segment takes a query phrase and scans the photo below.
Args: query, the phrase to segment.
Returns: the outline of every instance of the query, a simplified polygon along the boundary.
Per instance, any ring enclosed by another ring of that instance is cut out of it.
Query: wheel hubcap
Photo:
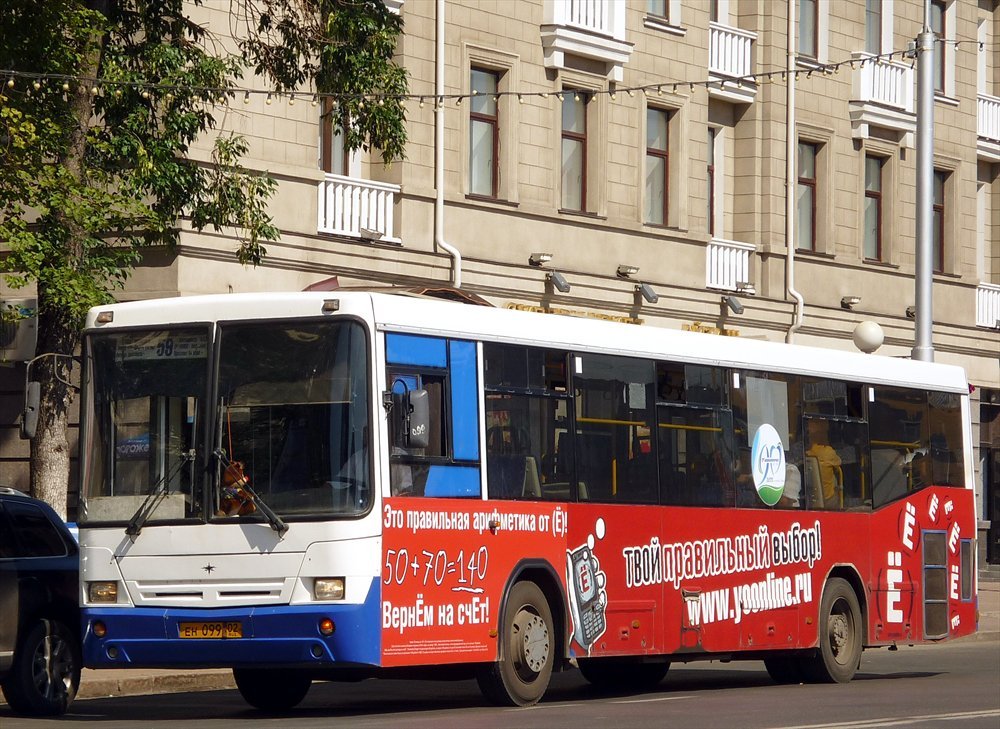
[[[69,693],[71,684],[72,661],[70,649],[58,636],[50,635],[39,646],[34,656],[32,676],[34,684],[39,693],[47,699],[55,699],[63,697]]]
[[[830,644],[832,653],[838,663],[845,664],[849,659],[850,647],[852,632],[852,628],[848,616],[840,612],[831,614],[828,627]]]
[[[519,675],[526,680],[531,680],[543,669],[549,659],[550,644],[549,631],[543,619],[535,613],[522,609],[518,613],[513,622],[513,644],[516,648],[515,661]]]

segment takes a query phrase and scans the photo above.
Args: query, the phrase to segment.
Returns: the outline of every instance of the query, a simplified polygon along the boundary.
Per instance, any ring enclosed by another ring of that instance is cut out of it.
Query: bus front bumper
[[[380,625],[377,603],[359,605],[324,605],[251,607],[224,609],[136,608],[84,608],[83,613],[83,664],[90,668],[136,668],[274,666],[327,668],[339,665],[380,665]],[[332,621],[333,632],[328,635],[321,629],[325,620]]]

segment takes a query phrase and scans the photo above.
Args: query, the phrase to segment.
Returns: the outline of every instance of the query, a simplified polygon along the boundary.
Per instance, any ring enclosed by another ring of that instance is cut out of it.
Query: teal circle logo
[[[754,436],[751,455],[751,465],[754,484],[761,500],[768,506],[775,506],[783,493],[785,481],[785,464],[784,449],[779,435],[772,425],[766,423],[759,426]]]

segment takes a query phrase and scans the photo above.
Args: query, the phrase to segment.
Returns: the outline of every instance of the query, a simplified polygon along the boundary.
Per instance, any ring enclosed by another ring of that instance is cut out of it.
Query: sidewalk
[[[82,676],[78,699],[180,692],[208,691],[235,688],[231,669],[196,670],[150,669],[94,670],[84,669]],[[974,635],[961,640],[974,641],[989,640],[1000,641],[1000,581],[984,581],[979,583],[979,604],[980,616],[979,631]]]

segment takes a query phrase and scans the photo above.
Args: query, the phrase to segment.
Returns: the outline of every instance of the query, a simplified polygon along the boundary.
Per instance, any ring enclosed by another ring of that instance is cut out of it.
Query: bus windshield
[[[371,502],[368,377],[366,339],[362,326],[349,322],[270,323],[232,323],[220,325],[216,451],[223,453],[222,464],[238,464],[238,473],[248,479],[253,491],[280,515],[333,514],[354,515],[366,512]],[[214,512],[216,518],[243,515],[254,507],[233,499],[224,473]]]
[[[80,522],[130,522],[138,525],[163,520],[261,518],[268,508],[283,516],[357,515],[367,511],[371,502],[367,345],[363,327],[353,322],[265,322],[219,324],[214,408],[209,408],[209,352],[213,349],[208,327],[133,331],[90,336],[91,361],[88,396],[90,457],[85,475],[80,512]]]
[[[155,519],[180,519],[197,517],[201,510],[200,483],[205,461],[197,446],[204,438],[204,408],[208,379],[209,328],[197,327],[99,333],[88,338],[89,370],[87,397],[89,427],[87,432],[88,456],[79,515],[80,521],[127,521],[145,505],[155,509],[148,515]],[[147,502],[147,497],[156,492],[158,502]]]

